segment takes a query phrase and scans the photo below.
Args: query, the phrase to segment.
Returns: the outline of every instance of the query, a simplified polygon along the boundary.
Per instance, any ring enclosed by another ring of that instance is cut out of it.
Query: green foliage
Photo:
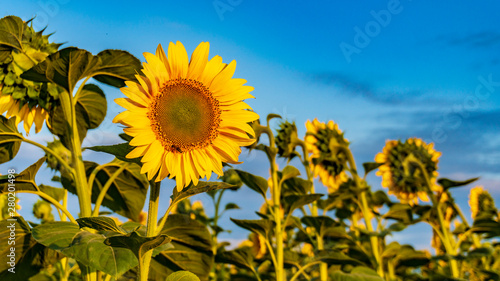
[[[16,156],[18,152],[23,138],[21,134],[19,133],[15,124],[15,118],[8,119],[3,116],[0,116],[0,164],[7,162],[11,160]]]
[[[197,276],[190,272],[186,271],[179,271],[171,274],[167,277],[166,281],[198,281],[200,280]]]

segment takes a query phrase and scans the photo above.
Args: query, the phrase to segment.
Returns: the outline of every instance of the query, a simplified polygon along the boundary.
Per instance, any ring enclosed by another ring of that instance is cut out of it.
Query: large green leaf
[[[293,166],[288,165],[282,170],[281,177],[281,181],[285,181],[292,178],[296,177],[300,175],[300,171],[296,168]]]
[[[19,17],[13,16],[6,16],[0,20],[0,45],[5,45],[22,51],[22,39],[24,31],[24,27],[25,25],[23,21]]]
[[[128,163],[114,159],[97,173],[92,189],[92,203],[95,203],[100,192],[106,183],[115,172],[123,166],[126,165],[125,169],[121,172],[113,182],[107,192],[103,200],[102,205],[107,207],[121,215],[131,219],[131,220],[138,221],[140,213],[143,209],[149,184],[145,175],[140,173],[140,168],[137,164]],[[61,181],[64,187],[72,193],[76,194],[76,190],[73,179],[66,173],[62,173]],[[97,163],[84,161],[87,178],[98,165]]]
[[[16,191],[25,190],[40,191],[35,182],[35,178],[36,174],[45,161],[46,157],[43,157],[33,164],[17,175],[15,176],[14,181]],[[9,176],[2,176],[0,179],[0,193],[8,192],[9,180]]]
[[[206,226],[195,220],[191,220],[188,215],[174,214],[168,217],[165,225],[161,233],[166,235],[171,238],[173,247],[162,252],[154,258],[152,273],[164,278],[173,272],[183,270],[189,271],[195,274],[202,280],[207,280],[213,263],[212,242],[211,236]]]
[[[21,143],[23,139],[22,135],[18,132],[17,127],[15,123],[16,118],[12,118],[8,119],[0,115],[0,164],[7,162],[11,160],[15,157],[19,150]]]
[[[265,198],[267,197],[268,182],[265,178],[248,173],[244,171],[239,170],[235,170],[241,179],[243,183],[253,190],[259,193]]]
[[[103,83],[116,87],[124,87],[125,85],[124,81],[136,81],[135,74],[136,76],[138,70],[142,68],[141,63],[136,57],[125,51],[121,50],[105,50],[96,55],[102,62],[92,75],[97,80]]]
[[[75,108],[76,112],[76,118],[80,142],[83,142],[89,129],[93,129],[98,127],[104,119],[107,111],[107,102],[104,93],[97,85],[91,84],[86,84],[83,88],[80,94],[76,99],[76,104]],[[60,137],[61,141],[66,147],[70,148],[70,133],[67,119],[60,106],[50,113],[48,123],[48,127],[52,133]]]
[[[194,274],[190,272],[186,271],[177,271],[179,272],[175,272],[169,275],[165,281],[200,281],[200,279]]]
[[[166,244],[172,240],[166,235],[160,235],[153,237],[147,237],[139,235],[138,231],[134,231],[125,235],[113,236],[108,238],[103,242],[107,245],[114,247],[118,247],[130,249],[140,261],[148,251],[155,249]]]
[[[336,250],[322,250],[320,251],[319,251],[315,258],[315,260],[319,260],[326,263],[330,265],[361,265],[363,264],[360,260],[354,259],[348,256],[343,253]]]
[[[43,268],[54,263],[63,256],[39,243],[33,237],[29,227],[22,217],[13,217],[14,221],[5,220],[0,222],[0,243],[5,246],[0,247],[0,280],[24,281],[38,273]],[[15,258],[14,273],[7,270],[14,264],[9,264],[12,247],[14,250]],[[11,229],[15,231],[13,236]]]
[[[173,205],[185,199],[194,195],[215,190],[231,188],[235,186],[228,183],[222,182],[199,182],[195,187],[192,183],[179,192],[175,187],[173,193],[171,197],[172,201],[171,204]]]
[[[366,162],[362,164],[364,165],[363,166],[365,171],[365,176],[385,163],[370,162]]]
[[[102,271],[117,278],[117,277],[134,267],[138,265],[138,261],[132,251],[128,249],[119,247],[112,247],[104,244],[104,242],[107,237],[101,234],[96,234],[85,231],[78,232],[69,247],[62,252],[72,258],[73,258],[79,262],[97,270]]]
[[[65,222],[60,221],[56,222],[50,222],[38,225],[32,229],[32,234],[34,239],[45,246],[58,251],[62,251],[69,247],[77,233],[81,232],[79,226],[75,224],[70,222]]]
[[[413,220],[412,208],[409,204],[404,204],[396,203],[391,206],[389,210],[383,217],[385,218],[389,218],[400,221],[404,223],[411,223]]]
[[[24,73],[22,78],[40,82],[52,82],[59,85],[64,88],[67,92],[72,94],[78,81],[84,78],[95,77],[96,80],[114,86],[120,87],[124,85],[124,80],[136,81],[135,74],[141,67],[140,61],[126,51],[116,50],[105,50],[95,56],[86,50],[70,47],[61,50],[49,56],[45,60]]]

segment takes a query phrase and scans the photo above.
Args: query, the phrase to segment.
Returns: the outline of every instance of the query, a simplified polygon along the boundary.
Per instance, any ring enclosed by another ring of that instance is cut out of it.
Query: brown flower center
[[[221,112],[218,100],[214,98],[208,88],[198,81],[190,79],[177,79],[166,82],[155,97],[149,108],[148,117],[151,121],[152,128],[157,138],[162,144],[167,151],[180,153],[196,149],[203,148],[211,144],[214,139],[218,137],[218,130],[221,119]]]

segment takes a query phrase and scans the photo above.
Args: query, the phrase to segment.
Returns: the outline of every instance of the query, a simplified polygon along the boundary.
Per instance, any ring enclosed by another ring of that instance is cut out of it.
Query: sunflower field
[[[297,124],[274,114],[257,114],[245,101],[253,97],[245,79],[233,78],[237,62],[225,62],[221,56],[209,56],[209,42],[201,42],[190,56],[181,42],[158,46],[155,53],[144,53],[144,63],[126,51],[109,49],[94,54],[76,47],[62,47],[28,22],[14,15],[0,19],[0,134],[0,163],[6,163],[24,154],[20,147],[23,142],[42,150],[46,155],[22,171],[2,170],[0,180],[0,280],[36,281],[47,280],[123,281],[128,280],[260,280],[349,280],[371,281],[422,280],[500,280],[500,218],[492,196],[481,186],[471,188],[469,205],[473,220],[466,218],[453,197],[453,189],[472,184],[477,178],[461,181],[439,177],[438,164],[441,153],[418,137],[401,140],[388,140],[371,162],[356,163],[341,125],[329,119],[306,121],[306,135],[298,135]],[[114,100],[123,109],[112,121],[123,130],[119,144],[82,147],[87,132],[100,126],[107,112],[106,87],[119,88],[123,96]],[[224,194],[229,191],[238,193],[240,189],[249,189],[261,195],[257,220],[231,216],[231,210],[241,208],[235,203],[220,205]],[[427,224],[432,230],[431,251],[388,239],[394,234],[416,224]],[[252,150],[268,162],[269,175],[255,175],[238,168],[240,153]],[[41,199],[32,206],[35,222],[18,215],[20,193],[34,194]],[[219,236],[237,226],[249,232],[248,239],[235,246]],[[115,156],[110,163],[100,164],[82,158],[84,149]],[[28,137],[38,133],[45,125],[53,135],[53,142],[39,143]],[[55,174],[51,182],[36,182],[35,177],[41,167],[49,167]],[[371,187],[365,179],[371,172],[382,178],[382,187]],[[214,204],[206,206],[189,198],[205,192]],[[222,215],[231,217],[232,226],[219,224]],[[171,202],[160,202],[159,193],[169,193]],[[68,206],[77,204],[80,212],[70,213]],[[169,205],[165,213],[158,213],[159,206]],[[129,220],[124,223],[115,218],[117,214]],[[328,193],[317,193],[319,183]],[[77,201],[68,199],[68,193],[76,195]],[[279,127],[271,126],[278,119]]]

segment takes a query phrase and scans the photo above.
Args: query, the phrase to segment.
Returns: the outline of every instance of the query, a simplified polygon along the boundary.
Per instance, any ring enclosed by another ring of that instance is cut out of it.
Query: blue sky
[[[403,0],[399,1],[262,1],[236,0],[200,1],[105,1],[45,0],[36,1],[16,0],[3,0],[0,16],[12,14],[28,19],[36,15],[35,28],[39,29],[48,25],[47,31],[56,33],[50,38],[56,42],[66,42],[65,46],[76,46],[96,53],[105,49],[124,49],[143,60],[142,52],[154,52],[159,42],[165,46],[171,41],[182,41],[190,54],[201,41],[210,41],[212,55],[221,55],[225,62],[238,61],[236,77],[245,78],[254,89],[256,99],[247,102],[262,116],[275,112],[297,123],[300,136],[305,133],[304,121],[317,117],[321,121],[335,120],[346,134],[358,163],[371,161],[387,140],[417,136],[435,144],[437,150],[443,152],[439,165],[440,175],[460,180],[480,176],[480,184],[490,191],[495,199],[500,199],[500,94],[500,20],[497,12],[500,6],[497,1],[468,2]],[[116,136],[120,129],[110,121],[121,109],[111,101],[122,94],[116,89],[105,87],[109,105],[108,115],[101,128],[89,134],[87,144],[112,144],[120,141]],[[262,202],[258,195],[245,189],[235,193],[229,193],[226,198],[248,208],[231,212],[229,216],[251,218]],[[42,156],[34,148],[23,145],[19,160],[0,166],[4,171],[9,165],[21,170]],[[245,163],[239,167],[267,177],[268,167],[262,155],[241,156]],[[430,229],[418,227],[401,233],[397,237],[410,241],[428,235]],[[468,216],[467,196],[472,185],[455,190],[457,200]],[[230,239],[241,239],[247,234],[230,223],[227,217],[223,221],[235,231]],[[50,135],[45,131],[30,138],[43,141],[50,140]],[[89,153],[85,156],[99,162],[111,160],[100,155]],[[372,176],[368,178],[375,189],[381,184],[378,177]],[[426,237],[418,246],[429,247]],[[163,192],[162,197],[168,203],[169,192]],[[26,206],[35,199],[26,196]],[[26,208],[22,212],[27,215],[31,212]],[[207,197],[199,196],[207,204]],[[169,188],[173,182],[164,182]]]

